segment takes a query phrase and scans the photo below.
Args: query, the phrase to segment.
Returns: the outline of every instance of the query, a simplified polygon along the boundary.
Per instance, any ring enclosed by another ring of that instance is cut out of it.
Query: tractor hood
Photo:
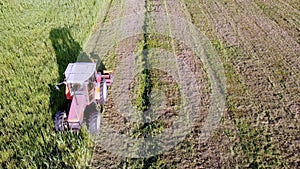
[[[86,81],[95,73],[96,69],[96,63],[86,62],[75,62],[77,63],[72,63],[68,64],[68,66],[65,72],[64,73],[66,80],[67,83],[82,83]]]

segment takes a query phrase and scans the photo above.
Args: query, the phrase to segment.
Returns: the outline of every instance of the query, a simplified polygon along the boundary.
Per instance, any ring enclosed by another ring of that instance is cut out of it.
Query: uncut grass
[[[90,154],[90,148],[92,144],[85,129],[74,133],[54,133],[53,118],[56,111],[62,106],[64,101],[63,94],[55,91],[53,87],[59,81],[63,79],[62,73],[69,62],[75,61],[86,39],[90,33],[98,14],[105,1],[33,1],[20,2],[12,1],[2,1],[0,4],[0,19],[1,23],[0,30],[0,59],[0,83],[2,88],[0,92],[1,97],[0,104],[0,114],[1,118],[0,129],[0,163],[2,168],[38,168],[43,167],[60,168],[64,167],[73,168],[76,166],[85,166],[88,162]]]

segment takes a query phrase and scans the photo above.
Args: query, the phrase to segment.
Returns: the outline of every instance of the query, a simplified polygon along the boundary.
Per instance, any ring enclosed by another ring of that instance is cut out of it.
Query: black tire
[[[90,134],[95,135],[99,134],[100,131],[101,117],[100,113],[98,111],[94,111],[90,113],[89,113],[87,121],[87,127]]]
[[[65,112],[59,111],[58,111],[55,116],[54,122],[55,130],[59,132],[62,131],[66,130],[65,129],[65,119],[64,121]]]
[[[107,90],[107,84],[105,80],[105,79],[101,82],[100,87],[100,102],[99,100],[100,105],[104,105],[107,100],[108,91]]]

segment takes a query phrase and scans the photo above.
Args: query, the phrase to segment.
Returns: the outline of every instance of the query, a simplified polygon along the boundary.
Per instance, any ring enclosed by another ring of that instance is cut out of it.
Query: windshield
[[[72,83],[70,84],[71,92],[72,93],[76,95],[77,94],[84,94],[86,91],[86,85],[84,84],[76,83]]]
[[[87,99],[87,102],[90,103],[94,98],[95,83],[95,76],[93,75],[86,81],[82,83],[69,83],[71,93],[72,97],[74,95],[85,95]]]

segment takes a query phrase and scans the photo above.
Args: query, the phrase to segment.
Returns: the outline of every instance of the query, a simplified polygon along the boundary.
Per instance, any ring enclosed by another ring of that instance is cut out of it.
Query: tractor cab
[[[66,95],[70,97],[66,99],[71,99],[74,97],[80,96],[84,96],[86,97],[85,104],[89,104],[94,101],[94,97],[96,77],[97,76],[96,67],[96,63],[90,63],[78,62],[76,63],[70,63],[67,68],[64,74],[65,74],[66,88]]]

